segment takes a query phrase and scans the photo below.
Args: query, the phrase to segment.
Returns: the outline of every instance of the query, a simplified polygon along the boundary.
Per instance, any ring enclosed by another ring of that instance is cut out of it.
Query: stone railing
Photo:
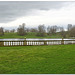
[[[67,44],[75,44],[75,40],[25,40],[23,41],[0,41],[0,46],[24,46],[37,45],[59,45],[64,44],[62,45]]]

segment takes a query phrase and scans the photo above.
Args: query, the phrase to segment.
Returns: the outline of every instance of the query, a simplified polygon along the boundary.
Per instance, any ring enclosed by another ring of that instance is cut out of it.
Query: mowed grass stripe
[[[16,47],[18,46],[14,47],[0,47],[0,74],[75,74],[75,45],[54,45],[52,46],[20,46]]]

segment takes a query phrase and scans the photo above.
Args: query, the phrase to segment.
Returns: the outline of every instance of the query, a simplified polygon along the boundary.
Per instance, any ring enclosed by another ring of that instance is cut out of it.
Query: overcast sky
[[[73,24],[74,26],[75,22],[75,3],[74,1],[70,2],[72,1],[68,2],[70,1],[66,2],[68,1],[2,1],[4,2],[0,1],[0,28],[1,26],[4,27],[17,27],[23,23],[26,23],[26,27],[35,27],[41,24],[45,24],[46,26],[51,25],[55,25],[62,26],[66,27],[67,24]]]

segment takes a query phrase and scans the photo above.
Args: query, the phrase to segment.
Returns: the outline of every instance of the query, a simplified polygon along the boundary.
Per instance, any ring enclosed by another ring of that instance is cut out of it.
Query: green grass
[[[0,74],[75,74],[75,45],[53,45],[51,46],[24,46],[8,47],[0,47]]]
[[[6,33],[2,36],[0,36],[0,39],[7,38],[26,38],[24,37],[29,38],[60,38],[62,37],[58,34],[56,34],[49,36],[47,35],[43,37],[36,36],[36,33],[34,32],[28,32],[30,33],[26,33],[28,34],[24,36],[20,36],[16,33]]]

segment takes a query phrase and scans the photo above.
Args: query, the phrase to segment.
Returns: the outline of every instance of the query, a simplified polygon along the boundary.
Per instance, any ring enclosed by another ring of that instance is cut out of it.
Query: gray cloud
[[[46,10],[54,9],[58,9],[62,7],[64,2],[54,1],[0,1],[0,23],[4,23],[8,22],[13,21],[19,17],[24,16],[28,15],[27,14],[27,12],[31,12],[29,10],[33,9]]]

